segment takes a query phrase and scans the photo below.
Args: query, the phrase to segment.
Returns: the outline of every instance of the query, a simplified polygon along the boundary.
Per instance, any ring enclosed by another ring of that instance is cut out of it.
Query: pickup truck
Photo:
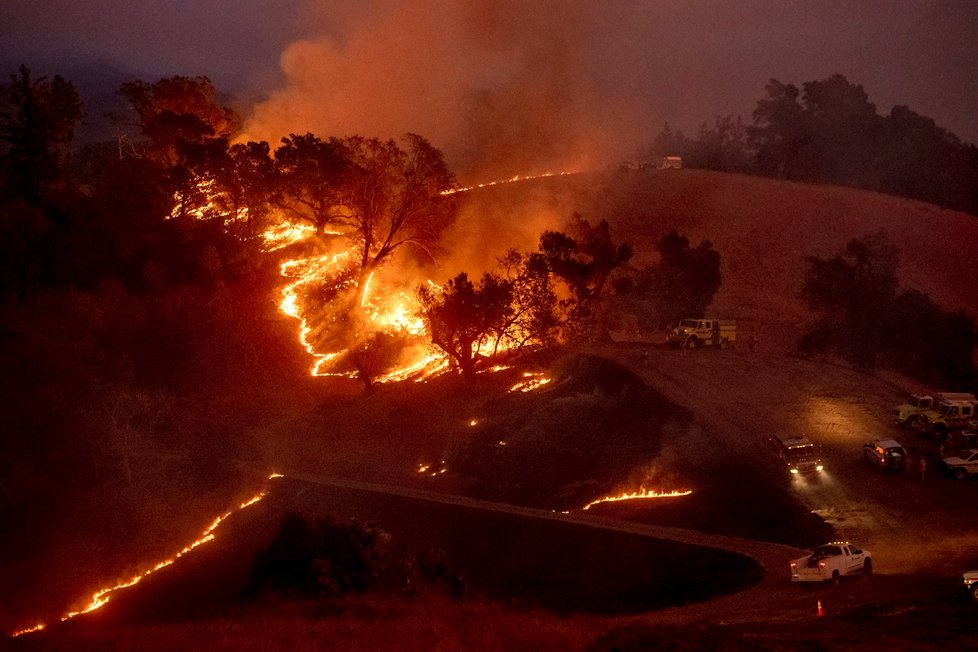
[[[862,573],[868,575],[872,573],[872,559],[869,551],[860,549],[847,542],[833,542],[816,547],[811,554],[794,560],[790,562],[791,581],[796,582],[817,582],[830,580],[837,584],[842,576],[852,575]]]
[[[972,449],[968,449],[960,452],[957,456],[947,457],[942,460],[942,466],[952,475],[957,479],[962,480],[974,475],[978,475],[978,450]]]

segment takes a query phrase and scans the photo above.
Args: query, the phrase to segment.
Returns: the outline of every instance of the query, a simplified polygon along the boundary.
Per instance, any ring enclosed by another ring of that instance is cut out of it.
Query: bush
[[[462,580],[452,569],[444,553],[434,549],[418,554],[409,554],[394,547],[391,535],[373,524],[354,521],[339,523],[331,518],[319,519],[313,522],[296,513],[289,513],[284,516],[278,533],[267,548],[256,552],[248,579],[240,595],[246,598],[265,593],[285,593],[315,599],[376,591],[411,595],[423,585],[443,584],[451,595],[459,595],[462,589]]]

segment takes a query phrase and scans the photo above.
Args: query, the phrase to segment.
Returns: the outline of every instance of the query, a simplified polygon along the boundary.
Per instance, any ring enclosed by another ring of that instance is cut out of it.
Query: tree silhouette
[[[316,228],[317,235],[323,236],[328,228],[342,223],[343,214],[340,208],[341,188],[350,165],[348,151],[338,139],[323,140],[310,133],[302,135],[293,134],[282,139],[282,144],[275,152],[274,166],[277,173],[278,203],[291,217],[308,222]]]
[[[532,255],[526,255],[512,249],[498,261],[504,270],[505,278],[511,285],[513,298],[511,315],[501,330],[502,339],[517,349],[530,345],[546,345],[554,342],[563,319],[550,276],[546,271],[532,264]]]
[[[820,314],[817,325],[813,330],[829,346],[853,361],[871,368],[875,366],[878,355],[885,345],[887,329],[892,322],[890,313],[897,289],[896,269],[899,253],[884,232],[877,232],[849,242],[842,253],[828,260],[808,257],[809,269],[801,293],[808,306]]]
[[[808,258],[809,267],[802,289],[802,297],[817,316],[797,345],[802,352],[824,352],[835,353],[864,367],[892,366],[922,381],[960,389],[974,389],[976,375],[973,359],[973,349],[977,341],[974,318],[963,312],[945,312],[925,295],[912,289],[899,292],[896,274],[899,252],[883,231],[851,240],[841,253],[830,259]]]
[[[606,335],[598,310],[608,279],[613,271],[626,263],[632,256],[631,246],[626,243],[614,243],[608,223],[604,220],[594,226],[575,212],[568,229],[572,235],[554,231],[545,231],[540,237],[539,251],[531,256],[530,264],[533,268],[551,273],[565,283],[573,295],[574,302],[571,308],[570,319],[586,332],[591,328],[596,329],[595,335],[599,337]]]
[[[688,238],[672,231],[658,240],[656,246],[661,258],[658,262],[637,271],[619,281],[619,292],[622,303],[631,311],[640,315],[643,321],[655,326],[674,324],[684,318],[703,316],[721,284],[720,255],[709,241],[703,241],[695,248],[690,248]]]
[[[462,272],[448,282],[439,290],[427,285],[418,288],[418,296],[425,325],[432,342],[448,354],[461,370],[465,378],[471,378],[475,373],[480,345],[499,333],[506,325],[512,312],[512,290],[511,285],[494,274],[486,273],[477,286],[470,281],[466,273]]]
[[[161,79],[153,84],[138,80],[122,84],[118,93],[128,101],[135,115],[130,120],[140,131],[147,141],[147,155],[167,168],[179,162],[179,146],[184,143],[202,143],[213,138],[229,140],[240,130],[240,118],[233,110],[218,103],[215,89],[210,79],[202,76],[196,77],[173,76]]]
[[[49,81],[46,77],[32,79],[30,69],[22,65],[16,75],[11,75],[10,82],[0,87],[0,169],[6,178],[7,192],[22,197],[35,204],[39,202],[43,187],[59,177],[65,147],[73,139],[75,127],[82,115],[82,106],[74,85],[57,75]]]
[[[792,84],[784,84],[772,78],[765,87],[767,98],[759,100],[753,114],[754,126],[747,128],[748,141],[756,150],[756,164],[760,173],[781,178],[798,178],[801,159],[805,156],[805,148],[809,138],[803,109],[799,101],[800,90]]]
[[[354,136],[343,141],[349,164],[342,186],[341,195],[344,220],[350,225],[350,235],[360,259],[360,286],[374,270],[382,265],[401,247],[408,245],[430,259],[434,259],[433,248],[438,237],[454,216],[454,204],[442,192],[454,186],[456,180],[444,161],[443,154],[422,137],[415,134],[406,134],[404,150],[391,140],[385,141]]]

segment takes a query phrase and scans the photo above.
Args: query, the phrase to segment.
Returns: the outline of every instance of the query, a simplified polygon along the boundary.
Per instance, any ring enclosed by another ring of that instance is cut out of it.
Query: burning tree
[[[403,245],[410,245],[434,260],[432,249],[440,233],[450,223],[454,213],[453,203],[441,193],[455,185],[455,177],[449,170],[440,151],[423,138],[415,134],[406,134],[406,148],[402,150],[393,140],[383,141],[355,136],[344,141],[351,168],[344,182],[342,194],[344,217],[350,228],[349,234],[360,260],[360,286]]]
[[[330,236],[329,248],[344,252],[327,256],[331,262],[315,274],[319,281],[302,282],[301,297],[297,287],[292,292],[293,313],[311,327],[304,330],[303,341],[319,351],[325,343],[336,354],[329,356],[329,370],[359,377],[367,384],[400,362],[396,344],[402,342],[402,348],[419,347],[421,326],[410,300],[395,284],[375,273],[407,245],[433,260],[436,240],[455,214],[453,200],[441,193],[456,183],[440,152],[419,136],[408,133],[403,150],[395,141],[354,137],[324,141],[310,134],[286,138],[275,156],[280,202],[287,216],[313,224],[319,237]]]
[[[468,378],[475,374],[479,353],[483,346],[495,337],[497,344],[512,314],[512,287],[510,283],[491,273],[486,273],[477,287],[470,281],[466,273],[462,272],[448,282],[439,290],[429,286],[421,286],[418,290],[418,297],[425,326],[432,342],[448,354]]]
[[[342,143],[334,138],[325,141],[308,132],[304,135],[292,135],[282,139],[282,144],[275,152],[276,183],[278,188],[277,204],[290,218],[308,222],[314,226],[318,236],[323,236],[329,226],[341,224],[343,217],[340,207],[341,187],[349,166],[349,157]]]
[[[555,339],[563,321],[557,297],[550,276],[545,269],[533,264],[533,256],[511,249],[499,262],[512,289],[512,312],[507,322],[501,330],[503,343],[509,348],[519,349],[531,344],[546,345],[552,343]]]

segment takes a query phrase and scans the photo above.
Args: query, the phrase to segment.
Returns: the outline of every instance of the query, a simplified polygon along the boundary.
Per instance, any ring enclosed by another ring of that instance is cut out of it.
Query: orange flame
[[[313,360],[310,372],[312,376],[356,377],[356,372],[338,372],[331,369],[349,350],[321,351],[315,341],[317,310],[303,305],[303,297],[313,293],[319,286],[332,284],[335,289],[348,289],[355,281],[356,274],[349,274],[349,267],[352,263],[351,250],[336,253],[295,257],[280,264],[280,274],[286,279],[278,306],[282,312],[298,321],[298,340]],[[422,339],[426,334],[416,298],[402,289],[382,287],[372,271],[363,284],[360,300],[372,332],[398,332]],[[398,367],[373,382],[380,383],[398,382],[411,378],[422,381],[447,370],[450,366],[447,355],[427,343],[406,352]],[[227,223],[248,219],[247,209],[238,209],[236,213],[221,206],[219,185],[214,178],[205,177],[198,180],[196,196],[201,198],[201,206],[188,207],[184,195],[174,195],[174,206],[171,217],[188,214],[199,219],[222,219]],[[273,252],[314,237],[317,231],[312,225],[295,222],[282,215],[278,222],[268,227],[263,234],[263,251]],[[552,172],[536,175],[521,175],[468,187],[444,190],[441,195],[449,195],[479,188],[555,176]],[[530,391],[550,380],[542,380],[517,391]],[[478,353],[482,355],[493,352],[489,344],[481,344]],[[329,231],[325,235],[343,235],[337,231]],[[561,176],[575,173],[561,172]]]
[[[551,172],[547,172],[537,175],[516,175],[512,178],[481,183],[475,185],[464,187],[450,189],[442,191],[440,195],[447,196],[482,188],[522,181],[546,178],[556,176],[566,176],[578,173],[575,172],[561,172],[558,174]]]
[[[234,513],[257,503],[265,497],[268,492],[262,491],[232,509],[217,517],[197,538],[171,557],[160,561],[147,570],[129,579],[95,592],[89,599],[89,604],[77,611],[70,611],[59,619],[63,622],[100,608],[110,601],[112,593],[134,586],[145,578],[170,565],[196,548],[215,539],[214,531],[219,527],[221,523]],[[10,636],[15,637],[42,630],[46,627],[46,623],[39,623],[33,626],[16,631]],[[272,473],[268,479],[283,477],[280,473]]]
[[[628,492],[613,496],[607,496],[590,502],[581,509],[585,511],[598,504],[608,502],[614,502],[639,499],[651,499],[681,497],[691,494],[693,490],[677,490],[669,491],[649,490],[642,487],[634,492]]]
[[[542,372],[524,372],[522,380],[510,388],[509,392],[529,392],[537,389],[552,382],[551,378],[547,376]]]
[[[442,459],[437,463],[420,463],[417,465],[416,472],[422,475],[427,475],[434,477],[447,473],[448,470],[446,460]]]

